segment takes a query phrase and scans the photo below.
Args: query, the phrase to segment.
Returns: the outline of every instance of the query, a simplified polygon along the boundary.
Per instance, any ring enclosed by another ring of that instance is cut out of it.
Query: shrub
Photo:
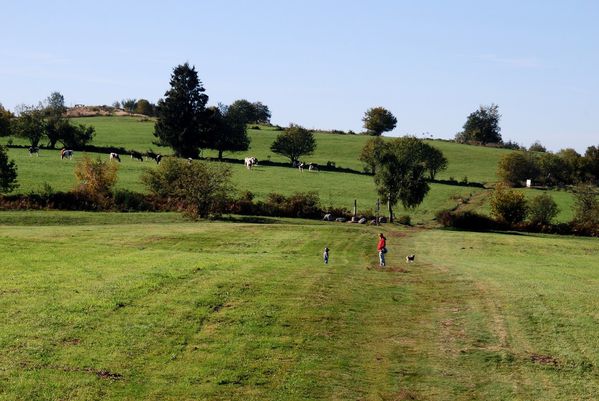
[[[308,192],[306,193],[295,193],[288,198],[284,204],[284,209],[287,216],[291,217],[314,218],[318,218],[322,215],[322,210],[320,207],[320,200],[318,194],[315,192]]]
[[[445,227],[451,227],[461,229],[479,231],[485,231],[503,228],[502,225],[487,216],[468,211],[462,212],[453,212],[449,210],[441,210],[436,215],[436,220]]]
[[[396,218],[396,222],[397,222],[400,224],[410,226],[411,224],[411,219],[410,215],[400,215],[400,216]]]
[[[511,225],[522,222],[525,218],[527,214],[527,203],[523,193],[508,188],[502,185],[498,185],[495,190],[491,199],[491,214],[498,220]]]
[[[116,208],[120,211],[149,211],[154,210],[152,203],[148,202],[147,197],[143,194],[131,191],[124,189],[126,190],[119,190],[115,191],[114,196],[114,204]]]
[[[191,164],[180,159],[165,158],[156,170],[146,170],[142,175],[142,181],[151,193],[166,200],[168,204],[177,206],[187,215],[193,218],[202,217],[218,216],[225,211],[234,188],[231,182],[231,170],[229,166],[223,164],[198,161]]]
[[[556,217],[559,212],[559,208],[551,196],[547,194],[542,194],[530,199],[528,206],[528,212],[530,223],[534,225],[541,226],[550,225],[552,220]]]
[[[111,205],[112,199],[112,189],[117,179],[118,165],[109,161],[105,161],[100,159],[93,160],[86,155],[78,161],[75,167],[75,175],[79,183],[75,191],[88,198],[89,202],[94,203],[101,208],[107,208]]]
[[[527,152],[512,152],[502,156],[498,164],[497,171],[498,177],[506,184],[513,186],[521,186],[524,181],[538,176],[538,169],[534,160],[531,154]]]
[[[575,232],[586,235],[599,236],[599,201],[593,187],[589,185],[578,185],[575,190],[574,195],[575,200],[574,207],[574,220],[572,221],[572,225]]]

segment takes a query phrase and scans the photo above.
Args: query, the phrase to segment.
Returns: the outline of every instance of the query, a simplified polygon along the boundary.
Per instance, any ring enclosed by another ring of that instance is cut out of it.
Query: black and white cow
[[[66,159],[64,158],[72,159],[73,155],[73,150],[62,148],[60,153],[61,159],[62,160]]]
[[[247,169],[251,170],[253,166],[257,165],[258,163],[258,162],[257,158],[253,157],[246,157],[244,161],[244,163]]]
[[[120,164],[121,160],[119,154],[114,152],[111,152],[109,156],[109,158],[112,162],[112,160],[117,160]]]

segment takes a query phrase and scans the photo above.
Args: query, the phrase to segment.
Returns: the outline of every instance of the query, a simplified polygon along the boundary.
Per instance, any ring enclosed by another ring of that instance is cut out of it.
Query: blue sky
[[[59,90],[68,104],[109,104],[124,98],[144,98],[155,102],[166,92],[173,67],[186,61],[195,65],[212,103],[229,103],[240,98],[267,103],[273,114],[272,122],[283,125],[293,122],[309,128],[362,130],[362,116],[368,107],[383,106],[394,112],[399,125],[390,135],[429,133],[439,138],[451,138],[460,130],[468,114],[482,104],[498,103],[502,116],[502,137],[528,146],[537,139],[554,151],[570,146],[582,152],[590,145],[599,145],[599,2],[587,1],[420,1],[172,1],[88,2],[4,1],[0,23],[0,103],[13,110],[17,104],[34,104]]]

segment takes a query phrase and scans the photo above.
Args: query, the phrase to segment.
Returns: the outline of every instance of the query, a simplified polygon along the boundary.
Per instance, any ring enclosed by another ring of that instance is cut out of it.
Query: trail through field
[[[39,214],[31,212],[28,219],[7,218],[11,225],[0,226],[0,251],[3,255],[0,279],[0,399],[14,400],[207,399],[248,400],[414,400],[597,399],[599,357],[596,344],[598,298],[594,284],[597,279],[597,243],[586,239],[483,234],[334,223],[282,220],[267,224],[212,222],[188,223],[161,216],[160,224],[150,223],[151,215],[128,216],[126,225],[110,216],[65,213],[61,221],[78,222],[70,226],[56,226],[57,214],[45,223],[32,224]],[[381,228],[387,236],[389,251],[385,269],[377,268],[376,238]],[[331,249],[328,266],[322,260],[324,245]],[[407,254],[416,254],[415,263],[405,263]],[[570,253],[569,259],[559,256],[564,249]]]

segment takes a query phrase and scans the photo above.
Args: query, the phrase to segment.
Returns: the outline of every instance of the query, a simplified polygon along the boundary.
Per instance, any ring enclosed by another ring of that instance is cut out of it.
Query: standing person
[[[377,249],[379,256],[380,266],[383,267],[385,266],[385,253],[387,252],[386,245],[386,239],[382,232],[379,235],[379,239],[377,247]]]
[[[323,254],[324,263],[327,264],[328,264],[329,256],[329,248],[325,246]]]

